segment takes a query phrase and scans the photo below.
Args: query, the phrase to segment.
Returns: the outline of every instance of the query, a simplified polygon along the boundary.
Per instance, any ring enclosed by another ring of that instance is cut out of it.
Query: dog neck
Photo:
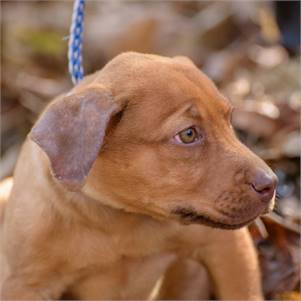
[[[48,187],[52,187],[53,191],[57,196],[53,201],[54,205],[57,209],[57,212],[64,212],[64,217],[65,219],[68,212],[68,217],[76,223],[79,221],[89,227],[94,227],[94,228],[108,233],[117,232],[123,232],[125,229],[118,229],[122,227],[121,219],[125,221],[126,224],[135,224],[136,226],[148,224],[157,225],[155,224],[162,225],[169,222],[155,217],[151,215],[142,213],[138,210],[134,208],[124,207],[120,206],[120,204],[111,200],[108,196],[102,195],[101,197],[98,195],[97,199],[93,198],[86,187],[79,191],[69,191],[59,183],[52,177],[48,177],[49,183]]]
[[[16,186],[19,186],[19,182],[25,180],[19,177],[20,174],[25,175],[28,182],[27,188],[29,193],[34,193],[33,199],[39,198],[37,205],[42,205],[49,208],[49,213],[54,215],[57,219],[60,216],[62,221],[86,224],[90,227],[101,229],[107,232],[115,231],[119,231],[118,227],[120,226],[120,219],[126,220],[137,225],[147,223],[163,225],[169,222],[156,217],[155,214],[144,212],[138,208],[134,208],[129,205],[125,206],[122,202],[115,202],[108,196],[104,194],[95,196],[88,185],[84,186],[83,189],[76,191],[71,191],[66,188],[54,178],[50,171],[49,160],[45,154],[36,144],[29,140],[26,141],[20,157],[20,162],[17,166],[14,179]],[[60,214],[64,211],[64,217]],[[22,198],[22,195],[16,197]]]

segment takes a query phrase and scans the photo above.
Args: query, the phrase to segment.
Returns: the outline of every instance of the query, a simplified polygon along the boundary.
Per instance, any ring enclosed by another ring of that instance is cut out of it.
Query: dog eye
[[[200,135],[195,127],[190,127],[184,130],[183,130],[176,135],[175,138],[177,142],[185,144],[191,144],[196,142],[200,139]]]

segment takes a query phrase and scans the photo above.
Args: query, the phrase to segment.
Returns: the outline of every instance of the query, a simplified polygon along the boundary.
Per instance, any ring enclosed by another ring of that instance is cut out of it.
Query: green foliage
[[[61,36],[58,32],[46,30],[31,30],[28,29],[23,31],[20,35],[20,40],[23,44],[31,49],[34,53],[44,55],[61,55],[64,50],[65,52],[65,44]]]

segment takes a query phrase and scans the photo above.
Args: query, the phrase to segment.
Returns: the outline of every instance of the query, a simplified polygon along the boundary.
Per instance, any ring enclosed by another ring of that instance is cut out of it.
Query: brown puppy
[[[156,282],[158,276],[176,257],[191,258],[205,265],[213,281],[215,293],[219,299],[262,299],[256,255],[246,228],[228,231],[222,229],[238,229],[252,221],[272,204],[276,182],[275,176],[267,165],[238,141],[230,124],[231,105],[218,91],[212,82],[186,58],[171,58],[133,53],[125,53],[115,58],[99,72],[86,78],[68,94],[59,97],[48,106],[33,128],[21,152],[15,172],[13,189],[6,207],[2,231],[2,251],[6,268],[1,287],[2,299],[56,299],[75,286],[79,298],[133,299],[146,298],[150,288],[141,283]],[[79,290],[76,283],[83,283],[83,289]]]

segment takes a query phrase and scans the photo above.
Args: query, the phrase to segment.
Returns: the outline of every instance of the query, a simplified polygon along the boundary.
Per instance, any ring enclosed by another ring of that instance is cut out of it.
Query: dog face
[[[157,56],[128,53],[119,56],[112,61],[99,73],[92,76],[75,89],[69,100],[69,105],[64,101],[64,110],[58,101],[57,108],[50,106],[33,129],[31,136],[44,150],[48,154],[54,175],[59,180],[73,188],[79,188],[90,197],[106,202],[112,206],[161,218],[172,218],[184,223],[202,223],[210,226],[233,229],[243,226],[271,207],[274,198],[276,182],[275,176],[266,164],[238,141],[231,126],[232,105],[218,91],[212,82],[187,59],[181,57],[172,59]],[[65,114],[75,97],[80,108],[72,111],[73,115]],[[104,97],[97,94],[104,86],[111,96]],[[49,146],[49,130],[54,122],[57,127],[50,130],[53,136]],[[65,162],[70,166],[86,166],[69,171]],[[52,111],[52,118],[47,118],[47,111]],[[60,137],[57,139],[57,128],[60,128]],[[65,132],[66,124],[70,124],[70,129]],[[77,116],[75,112],[84,112]],[[44,135],[47,127],[48,135]]]

